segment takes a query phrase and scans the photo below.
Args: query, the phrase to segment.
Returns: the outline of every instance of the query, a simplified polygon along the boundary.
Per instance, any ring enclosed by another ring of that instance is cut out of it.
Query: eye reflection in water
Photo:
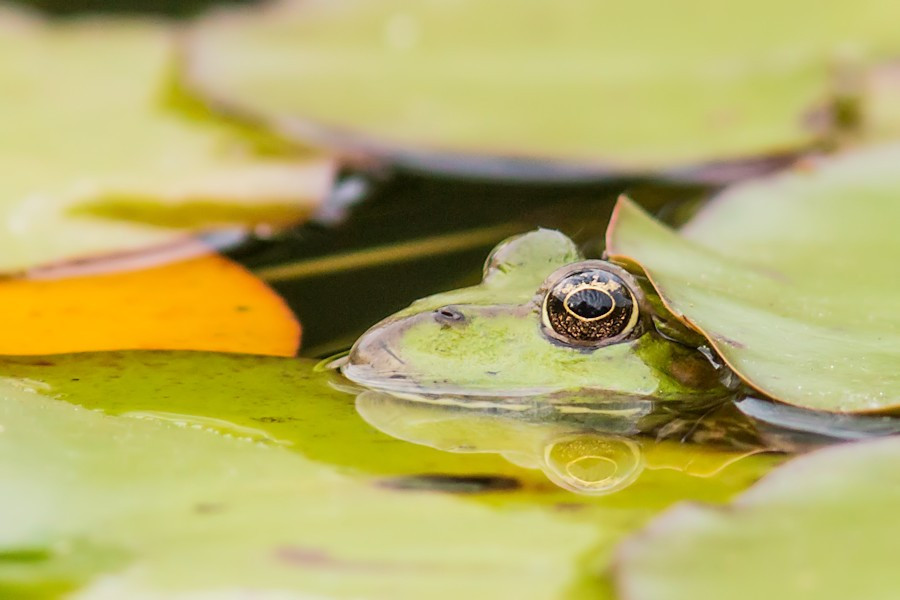
[[[644,410],[624,418],[621,404],[613,404],[613,409],[607,412],[600,406],[587,418],[583,411],[574,416],[543,414],[540,419],[515,404],[515,410],[501,411],[497,403],[462,401],[446,398],[395,395],[366,389],[357,395],[356,410],[370,425],[395,438],[449,452],[464,453],[494,453],[523,468],[540,469],[554,485],[575,493],[600,496],[622,490],[637,481],[645,470],[672,469],[695,477],[711,477],[742,458],[769,450],[752,435],[743,436],[744,441],[723,447],[711,432],[718,426],[705,426],[696,420],[674,420],[650,434],[641,432],[638,423],[648,416]],[[696,437],[707,444],[684,443]],[[727,436],[734,438],[733,426]]]
[[[627,438],[614,436],[603,436],[592,433],[581,433],[561,436],[548,440],[543,453],[542,469],[549,479],[562,488],[578,493],[591,494],[607,494],[627,487],[639,477],[644,467],[644,460],[640,446],[636,441]]]

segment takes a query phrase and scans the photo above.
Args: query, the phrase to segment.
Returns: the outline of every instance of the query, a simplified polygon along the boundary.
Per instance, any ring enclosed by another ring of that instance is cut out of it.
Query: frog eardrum
[[[632,339],[640,334],[641,315],[639,298],[640,290],[636,283],[628,273],[612,264],[601,261],[585,261],[557,271],[548,278],[542,289],[546,289],[541,308],[541,322],[544,333],[553,340],[564,344],[588,349],[597,348]]]

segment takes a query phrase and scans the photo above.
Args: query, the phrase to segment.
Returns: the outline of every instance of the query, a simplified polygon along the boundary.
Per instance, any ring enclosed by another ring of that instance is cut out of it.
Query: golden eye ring
[[[610,293],[598,287],[587,284],[583,284],[570,291],[565,297],[562,302],[564,309],[571,315],[576,318],[586,322],[595,321],[608,317],[616,308],[616,301]],[[587,317],[576,312],[572,307],[572,298],[578,294],[586,291],[599,293],[607,297],[610,305],[608,309],[603,313],[596,316]]]
[[[559,269],[547,279],[541,289],[543,296],[541,304],[541,328],[543,333],[553,341],[569,346],[592,349],[633,339],[643,331],[641,309],[643,297],[635,278],[619,267],[604,261],[585,261]]]

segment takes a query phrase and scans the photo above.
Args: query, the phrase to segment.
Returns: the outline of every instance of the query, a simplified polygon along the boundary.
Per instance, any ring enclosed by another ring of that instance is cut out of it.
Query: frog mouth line
[[[378,369],[369,364],[347,361],[341,367],[342,375],[356,384],[367,388],[390,393],[413,393],[424,396],[491,397],[525,397],[546,395],[566,391],[557,386],[530,387],[511,390],[507,388],[493,388],[486,386],[464,386],[442,381],[424,379],[412,374],[406,374]],[[407,364],[392,353],[389,354],[402,365]]]
[[[564,401],[573,404],[572,412],[577,412],[579,407],[620,405],[629,407],[644,406],[651,408],[658,404],[658,399],[650,395],[628,394],[596,388],[570,389],[558,386],[536,386],[511,389],[507,388],[482,386],[465,386],[442,381],[422,379],[416,376],[397,373],[387,375],[367,364],[347,362],[340,367],[342,376],[363,388],[421,402],[450,405],[458,404],[470,407],[480,402],[486,402],[495,405],[514,405],[519,402],[524,407],[532,407],[538,404],[556,404]]]

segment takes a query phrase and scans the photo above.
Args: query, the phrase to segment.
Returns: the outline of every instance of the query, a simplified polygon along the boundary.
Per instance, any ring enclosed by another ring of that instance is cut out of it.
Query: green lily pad
[[[625,600],[694,600],[698,598],[822,600],[857,598],[884,600],[896,598],[900,583],[895,554],[900,525],[896,509],[900,500],[900,438],[889,439],[830,448],[793,461],[773,472],[725,509],[686,504],[669,510],[622,546],[618,553],[617,577],[620,596]]]
[[[895,257],[900,256],[900,240],[895,230],[900,218],[900,146],[893,145],[804,164],[783,174],[735,186],[717,197],[678,233],[660,224],[627,200],[620,201],[608,234],[608,254],[617,261],[635,262],[646,271],[668,309],[701,332],[739,376],[769,397],[795,406],[824,411],[855,413],[892,411],[900,407],[900,320],[895,309],[900,303],[900,279],[893,275]]]
[[[369,427],[353,410],[353,397],[326,385],[331,376],[303,360],[191,352],[114,352],[0,359],[0,589],[45,598],[45,590],[80,589],[83,598],[170,597],[177,592],[236,593],[249,590],[298,597],[500,597],[512,593],[523,597],[610,598],[604,571],[614,544],[660,510],[684,498],[720,503],[748,485],[773,465],[771,457],[750,457],[701,479],[670,468],[647,472],[627,490],[600,498],[574,495],[548,482],[541,474],[488,454],[462,455],[402,442]],[[690,460],[690,449],[671,454],[678,461]],[[719,460],[708,452],[699,453],[699,461]]]
[[[167,245],[186,237],[189,231],[249,227],[263,222],[281,225],[302,219],[328,191],[332,175],[331,161],[285,153],[261,157],[263,141],[249,129],[176,110],[170,74],[174,57],[173,31],[148,21],[88,20],[53,25],[12,12],[0,14],[0,127],[3,131],[0,149],[0,272],[20,272],[38,266]]]
[[[496,177],[560,179],[649,172],[691,177],[714,176],[715,171],[696,166],[766,159],[809,148],[830,136],[837,120],[829,108],[861,93],[846,87],[847,75],[872,60],[900,52],[894,25],[900,18],[897,5],[887,0],[866,0],[852,4],[813,2],[745,2],[724,4],[713,0],[686,0],[673,3],[522,2],[426,1],[412,4],[396,0],[313,3],[296,0],[280,2],[267,11],[216,15],[199,24],[188,41],[187,83],[222,108],[267,122],[280,133],[358,154],[381,156],[414,168]]]
[[[200,352],[160,351],[124,351],[118,352],[63,354],[48,356],[0,357],[0,380],[13,382],[56,399],[111,414],[163,420],[222,432],[292,449],[310,458],[361,473],[379,475],[402,475],[435,472],[454,475],[471,473],[473,469],[500,476],[524,479],[527,488],[543,479],[491,456],[465,457],[396,441],[366,424],[354,408],[354,396],[329,385],[336,374],[322,371],[309,360]],[[514,419],[501,426],[515,431],[528,425],[517,425]],[[487,418],[482,425],[495,432],[502,430],[488,425],[496,421]],[[499,444],[506,435],[498,435],[490,443]],[[478,443],[488,443],[489,435]],[[471,420],[466,427],[475,428]],[[634,433],[629,429],[617,433]]]
[[[372,594],[389,598],[454,597],[476,593],[496,598],[512,590],[525,597],[539,598],[557,596],[576,575],[576,559],[594,543],[594,532],[535,511],[499,512],[451,498],[395,491],[354,482],[289,451],[158,422],[105,416],[4,386],[0,402],[2,471],[0,550],[0,591],[17,598],[35,583],[57,589],[87,585],[78,598],[137,597],[142,593],[168,594],[191,591],[247,593],[262,589],[289,599],[314,596],[353,597]]]

